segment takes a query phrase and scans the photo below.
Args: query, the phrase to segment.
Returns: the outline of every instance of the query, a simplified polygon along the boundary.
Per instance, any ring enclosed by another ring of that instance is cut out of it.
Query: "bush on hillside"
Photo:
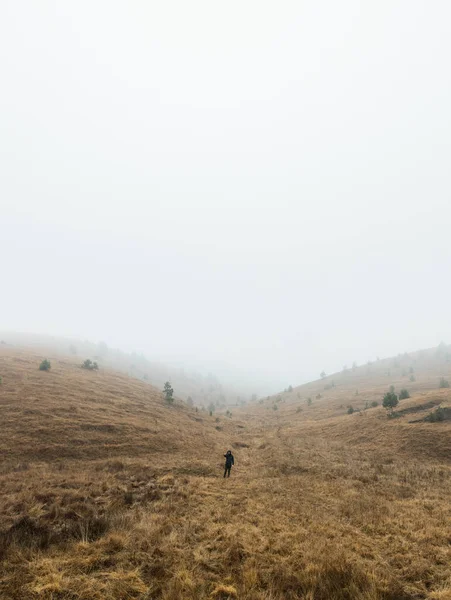
[[[165,400],[169,403],[173,403],[174,400],[173,395],[174,391],[172,387],[171,386],[170,382],[167,381],[164,385],[164,389],[163,391],[165,395]]]
[[[94,361],[94,362],[89,359],[87,359],[82,363],[81,368],[83,368],[89,370],[98,370],[99,367],[98,366],[97,362]]]
[[[3,378],[4,377],[0,376],[0,386],[3,382]]]
[[[324,379],[326,376],[326,372],[323,370],[320,375],[321,379]]]
[[[354,408],[351,406],[349,406],[347,412],[347,414],[353,414],[354,412]]]
[[[408,390],[406,389],[401,389],[399,396],[399,400],[401,400],[410,398],[410,394]]]
[[[433,422],[440,422],[445,420],[445,411],[442,407],[438,407],[435,411],[429,414],[425,419],[426,421]]]
[[[193,400],[191,396],[188,396],[187,401],[188,406],[192,407],[194,403],[193,404]]]
[[[293,389],[292,385],[289,385],[288,388],[288,392],[292,392],[293,390]]]
[[[39,367],[39,370],[43,371],[47,371],[51,369],[51,364],[49,360],[48,359],[44,359],[41,363]]]
[[[309,406],[312,404],[312,399],[310,396],[307,400],[308,407]]]
[[[371,407],[374,408],[378,406],[378,402],[376,401],[372,401],[371,403]]]
[[[385,408],[391,413],[393,413],[393,409],[397,406],[399,401],[397,395],[392,391],[388,391],[385,395],[382,403],[384,408]]]
[[[443,377],[441,377],[439,385],[440,388],[449,388],[450,386],[449,381],[447,380]]]

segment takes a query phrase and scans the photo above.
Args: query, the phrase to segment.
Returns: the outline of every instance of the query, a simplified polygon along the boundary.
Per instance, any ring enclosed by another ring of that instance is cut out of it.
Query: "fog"
[[[0,252],[1,259],[0,330],[74,336],[145,354],[151,359],[210,372],[267,393],[340,369],[345,365],[451,341],[450,299],[451,138],[450,3],[440,0],[281,2],[190,2],[24,1],[3,0],[0,7]]]

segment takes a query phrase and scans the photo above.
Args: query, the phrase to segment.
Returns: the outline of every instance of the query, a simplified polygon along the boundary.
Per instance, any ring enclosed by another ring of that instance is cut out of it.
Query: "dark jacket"
[[[231,453],[229,454],[225,454],[224,456],[226,459],[226,468],[230,468],[233,464],[234,466],[234,458],[232,454]]]

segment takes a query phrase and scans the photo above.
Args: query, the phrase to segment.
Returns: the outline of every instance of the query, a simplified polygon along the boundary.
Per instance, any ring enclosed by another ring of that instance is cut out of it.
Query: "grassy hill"
[[[451,391],[437,388],[440,377],[450,375],[446,351],[381,361],[303,386],[225,416],[209,416],[182,405],[166,406],[160,392],[137,380],[110,371],[85,372],[73,361],[51,357],[51,372],[39,372],[39,353],[0,349],[1,470],[0,529],[0,597],[9,599],[84,600],[240,598],[246,600],[318,599],[367,600],[451,600],[451,421],[429,422],[422,420],[438,408],[451,406]],[[383,407],[363,409],[380,398],[390,385],[409,388],[411,398],[401,401],[396,418],[388,419]],[[222,478],[223,452],[230,446],[237,460],[229,481]],[[361,411],[347,415],[348,404]],[[415,382],[410,380],[413,359]]]
[[[61,337],[12,332],[0,332],[0,345],[6,345],[10,347],[17,347],[34,348],[37,353],[48,353],[64,357],[72,357],[73,360],[81,362],[87,358],[95,360],[101,367],[126,373],[130,376],[160,388],[169,380],[177,392],[177,396],[185,400],[190,396],[196,405],[206,407],[213,402],[219,404],[235,404],[238,397],[247,398],[251,395],[246,387],[242,389],[237,389],[220,381],[214,374],[203,375],[197,371],[180,368],[159,362],[149,360],[142,354],[124,352],[118,349],[110,348],[103,342],[96,344],[88,341],[69,339]]]

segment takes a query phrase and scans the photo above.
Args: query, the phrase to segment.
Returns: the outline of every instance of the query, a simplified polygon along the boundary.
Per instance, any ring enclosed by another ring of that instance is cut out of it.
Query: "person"
[[[226,454],[224,456],[226,460],[225,464],[224,477],[230,477],[230,473],[232,465],[234,465],[234,458],[231,452],[231,450],[228,450]]]

